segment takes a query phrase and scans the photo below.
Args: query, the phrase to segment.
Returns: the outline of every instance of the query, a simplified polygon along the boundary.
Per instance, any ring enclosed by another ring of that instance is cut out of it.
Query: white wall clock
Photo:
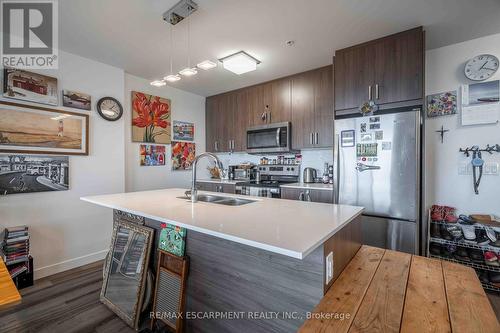
[[[471,59],[466,63],[464,71],[465,71],[465,76],[471,80],[476,81],[482,81],[487,79],[491,77],[498,70],[499,66],[499,60],[496,56],[487,54],[482,54],[484,55],[479,55]]]

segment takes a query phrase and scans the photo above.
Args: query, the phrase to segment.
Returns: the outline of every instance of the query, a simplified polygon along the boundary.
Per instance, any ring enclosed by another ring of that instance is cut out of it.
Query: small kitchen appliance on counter
[[[249,195],[262,197],[281,198],[281,192],[280,185],[290,183],[294,183],[299,181],[300,171],[300,165],[258,165],[255,172],[260,174],[260,181],[255,180],[246,182],[236,183],[236,187],[235,190],[236,194],[245,195]]]
[[[316,178],[317,178],[317,173],[316,169],[309,167],[308,167],[304,169],[303,174],[303,182],[306,183],[314,183]]]

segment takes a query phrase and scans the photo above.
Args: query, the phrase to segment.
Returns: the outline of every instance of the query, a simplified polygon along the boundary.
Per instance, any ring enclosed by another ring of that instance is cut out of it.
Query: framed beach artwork
[[[161,97],[150,95],[144,93],[132,91],[131,93],[132,113],[132,141],[137,142],[167,144],[171,144],[171,104],[170,100]]]
[[[174,119],[173,126],[173,140],[178,141],[194,141],[194,123],[179,121],[175,121]]]
[[[9,98],[32,102],[51,105],[58,105],[58,95],[57,78],[30,72],[18,69],[8,68],[4,68],[3,87],[3,96]]]
[[[88,142],[89,119],[89,115],[32,106],[8,102],[0,101],[0,152],[32,153],[39,154],[84,155],[88,155],[89,140]]]
[[[140,166],[165,166],[165,146],[159,145],[144,145],[140,144]]]
[[[172,151],[171,155],[172,163],[172,170],[190,170],[194,161],[196,154],[195,147],[195,143],[185,142],[178,142],[172,141]]]
[[[53,191],[66,191],[69,187],[69,156],[33,155],[5,154],[0,154],[0,195]]]
[[[434,117],[448,115],[452,115],[457,113],[457,90],[440,93],[427,96],[427,117]]]
[[[91,96],[87,94],[82,93],[69,90],[64,90],[62,91],[63,97],[63,106],[68,107],[84,110],[91,110]]]

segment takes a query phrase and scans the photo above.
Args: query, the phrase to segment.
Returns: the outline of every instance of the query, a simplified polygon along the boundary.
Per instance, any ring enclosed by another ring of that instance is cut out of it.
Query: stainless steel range
[[[260,165],[256,167],[257,180],[254,180],[246,182],[236,183],[236,194],[275,198],[280,198],[281,194],[280,185],[290,183],[298,182],[300,173],[300,165]],[[261,180],[258,180],[259,176]]]

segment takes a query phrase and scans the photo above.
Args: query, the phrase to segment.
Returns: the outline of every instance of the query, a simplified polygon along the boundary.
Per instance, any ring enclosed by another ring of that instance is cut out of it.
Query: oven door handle
[[[281,145],[281,128],[278,128],[276,134],[276,139],[277,147],[280,147]]]

